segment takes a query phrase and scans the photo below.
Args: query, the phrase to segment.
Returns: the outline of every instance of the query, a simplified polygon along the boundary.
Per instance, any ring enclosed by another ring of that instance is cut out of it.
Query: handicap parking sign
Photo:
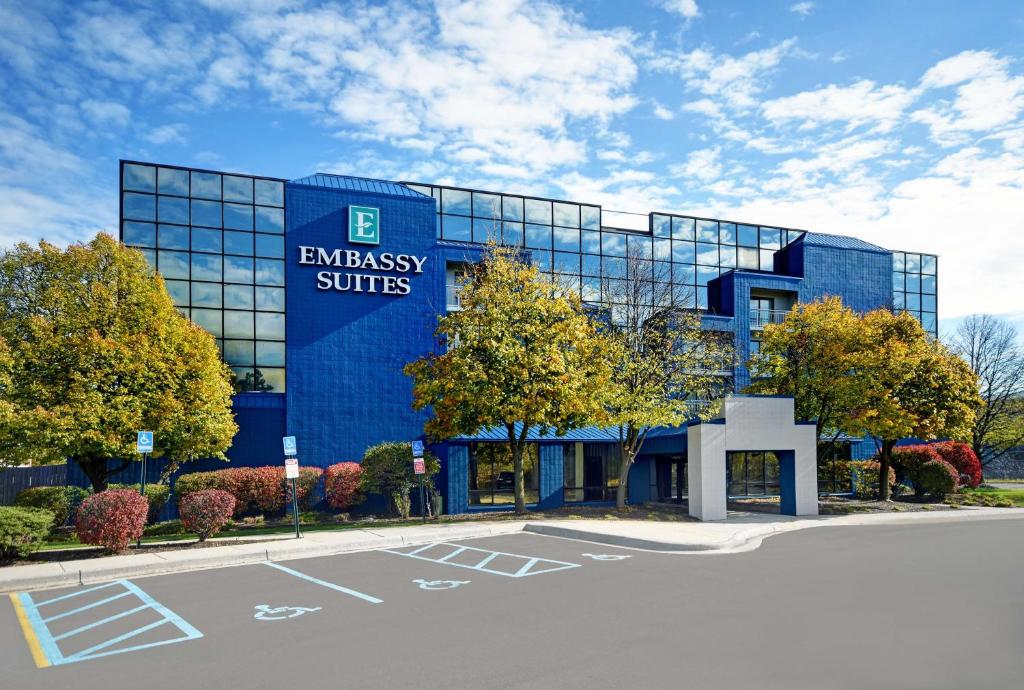
[[[152,453],[154,448],[154,435],[152,431],[137,431],[137,438],[136,449],[137,453]]]
[[[297,451],[296,436],[287,436],[282,438],[283,443],[284,455],[296,455]]]
[[[414,458],[422,458],[424,453],[424,443],[420,440],[413,440],[412,443],[412,454]]]

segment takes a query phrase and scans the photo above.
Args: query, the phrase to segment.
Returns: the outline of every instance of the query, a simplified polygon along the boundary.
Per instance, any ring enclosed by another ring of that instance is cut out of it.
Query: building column
[[[688,504],[690,516],[703,521],[725,520],[727,513],[726,457],[726,426],[722,424],[707,423],[690,426],[687,431],[688,463]]]
[[[817,460],[815,431],[813,424],[796,424],[795,429],[797,437],[794,450],[779,452],[781,497],[780,512],[787,515],[818,515]]]

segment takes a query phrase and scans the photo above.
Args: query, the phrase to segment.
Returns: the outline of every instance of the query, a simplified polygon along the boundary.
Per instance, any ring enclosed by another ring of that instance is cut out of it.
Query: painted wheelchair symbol
[[[472,581],[439,580],[429,581],[421,579],[415,579],[411,582],[418,584],[419,588],[425,590],[438,590],[453,589],[465,584],[468,584]]]
[[[603,561],[617,561],[626,559],[631,557],[630,555],[612,554],[597,554],[583,553],[582,556],[589,557],[594,560]]]
[[[319,611],[322,607],[307,608],[309,607],[272,607],[268,605],[258,605],[254,607],[257,612],[254,616],[254,619],[264,621],[272,621],[283,620],[300,616],[306,613]]]

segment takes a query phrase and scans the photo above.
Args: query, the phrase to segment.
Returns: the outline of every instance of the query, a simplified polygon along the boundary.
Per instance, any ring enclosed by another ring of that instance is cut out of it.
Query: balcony
[[[765,325],[772,324],[779,324],[783,322],[788,311],[783,310],[750,309],[750,329],[757,330],[763,329]]]
[[[460,293],[463,286],[455,284],[446,284],[446,307],[447,311],[458,311],[462,309],[460,297]]]

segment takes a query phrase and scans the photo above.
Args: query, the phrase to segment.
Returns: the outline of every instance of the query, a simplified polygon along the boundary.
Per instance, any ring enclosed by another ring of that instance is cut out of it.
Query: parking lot
[[[678,686],[802,688],[893,687],[1020,687],[1024,633],[1024,558],[1019,520],[903,526],[822,528],[773,537],[754,552],[728,555],[662,554],[530,534],[522,534],[118,581],[103,585],[18,593],[0,608],[0,662],[8,688],[109,688],[133,684],[149,688],[413,687],[458,688]]]

